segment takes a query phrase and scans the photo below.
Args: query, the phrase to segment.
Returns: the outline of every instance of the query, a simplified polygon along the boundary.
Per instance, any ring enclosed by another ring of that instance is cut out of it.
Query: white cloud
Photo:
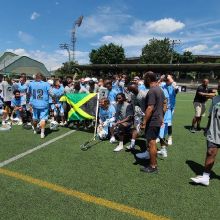
[[[22,31],[19,31],[18,34],[19,39],[24,43],[27,44],[31,44],[33,42],[34,38],[33,36],[29,34]]]
[[[100,39],[100,44],[113,43],[120,45],[122,45],[124,47],[128,47],[143,46],[147,43],[152,36],[148,35],[133,35],[127,34],[129,35],[118,35],[112,36],[108,35],[104,36]]]
[[[135,21],[133,25],[131,26],[131,30],[133,30],[135,32],[150,33],[165,34],[170,33],[183,29],[185,26],[185,24],[179,21],[177,21],[172,18],[166,18],[155,21]]]
[[[216,50],[220,49],[220,45],[218,44],[214,44],[216,45],[213,45],[211,49]]]
[[[36,12],[33,12],[30,17],[31,20],[36,20],[39,16],[40,18],[40,14]]]
[[[19,49],[7,49],[6,51],[12,52],[20,56],[27,56],[31,58],[41,62],[44,63],[48,70],[55,70],[62,66],[62,62],[63,63],[68,61],[68,53],[64,50],[57,50],[50,52],[48,52],[40,50],[32,50],[28,51],[22,48],[17,48]],[[80,64],[84,64],[89,63],[89,52],[77,51],[75,53],[75,58],[78,62]]]
[[[198,45],[197,45],[185,48],[184,51],[191,51],[191,52],[196,54],[206,51],[208,48],[208,46],[204,44],[200,44]]]
[[[126,14],[121,11],[117,9],[114,9],[110,7],[98,7],[97,11],[92,15],[88,16],[84,18],[82,26],[79,28],[79,32],[83,35],[88,36],[96,34],[103,34],[120,30],[121,26],[122,25],[128,22],[131,17],[130,15]]]

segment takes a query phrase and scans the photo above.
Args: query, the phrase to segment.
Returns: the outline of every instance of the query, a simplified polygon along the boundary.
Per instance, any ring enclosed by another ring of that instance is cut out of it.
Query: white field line
[[[2,167],[9,164],[22,158],[36,151],[41,149],[54,142],[71,134],[75,132],[77,130],[73,130],[71,131],[70,131],[53,139],[50,140],[40,145],[39,145],[36,147],[26,151],[11,158],[2,162],[0,162],[0,167]]]

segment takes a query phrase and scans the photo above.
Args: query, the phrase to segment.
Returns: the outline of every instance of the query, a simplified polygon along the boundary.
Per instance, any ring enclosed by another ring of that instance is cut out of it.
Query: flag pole
[[[97,102],[96,109],[95,124],[94,135],[93,139],[95,140],[96,139],[96,135],[98,122],[98,117],[99,103],[100,94],[98,92],[97,94]]]

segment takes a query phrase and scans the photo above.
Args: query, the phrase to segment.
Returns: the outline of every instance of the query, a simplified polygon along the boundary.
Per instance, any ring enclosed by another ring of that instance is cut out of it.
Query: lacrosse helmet
[[[58,124],[59,126],[58,122],[54,121],[51,121],[50,124],[50,130],[58,130]]]
[[[102,140],[107,138],[108,134],[109,133],[105,130],[107,129],[103,129],[105,128],[101,125],[99,125],[97,129],[97,133],[98,137]]]

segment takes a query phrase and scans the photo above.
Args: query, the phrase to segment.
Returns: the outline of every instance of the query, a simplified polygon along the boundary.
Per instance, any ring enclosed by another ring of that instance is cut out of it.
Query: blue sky
[[[79,63],[89,63],[88,55],[92,48],[96,48],[103,44],[112,42],[124,46],[127,57],[134,56],[139,56],[141,53],[141,49],[152,37],[160,39],[167,37],[182,42],[175,47],[180,53],[185,50],[189,50],[196,54],[207,54],[220,55],[220,1],[214,0],[187,0],[183,1],[173,0],[114,0],[110,1],[104,0],[83,0],[79,1],[71,0],[13,0],[9,1],[1,1],[0,25],[1,29],[0,36],[0,52],[11,51],[21,55],[27,55],[44,63],[50,71],[62,65],[62,63],[68,60],[68,56],[67,52],[59,48],[59,43],[70,43],[71,30],[74,22],[80,15],[84,16],[82,24],[77,30],[76,57]]]

